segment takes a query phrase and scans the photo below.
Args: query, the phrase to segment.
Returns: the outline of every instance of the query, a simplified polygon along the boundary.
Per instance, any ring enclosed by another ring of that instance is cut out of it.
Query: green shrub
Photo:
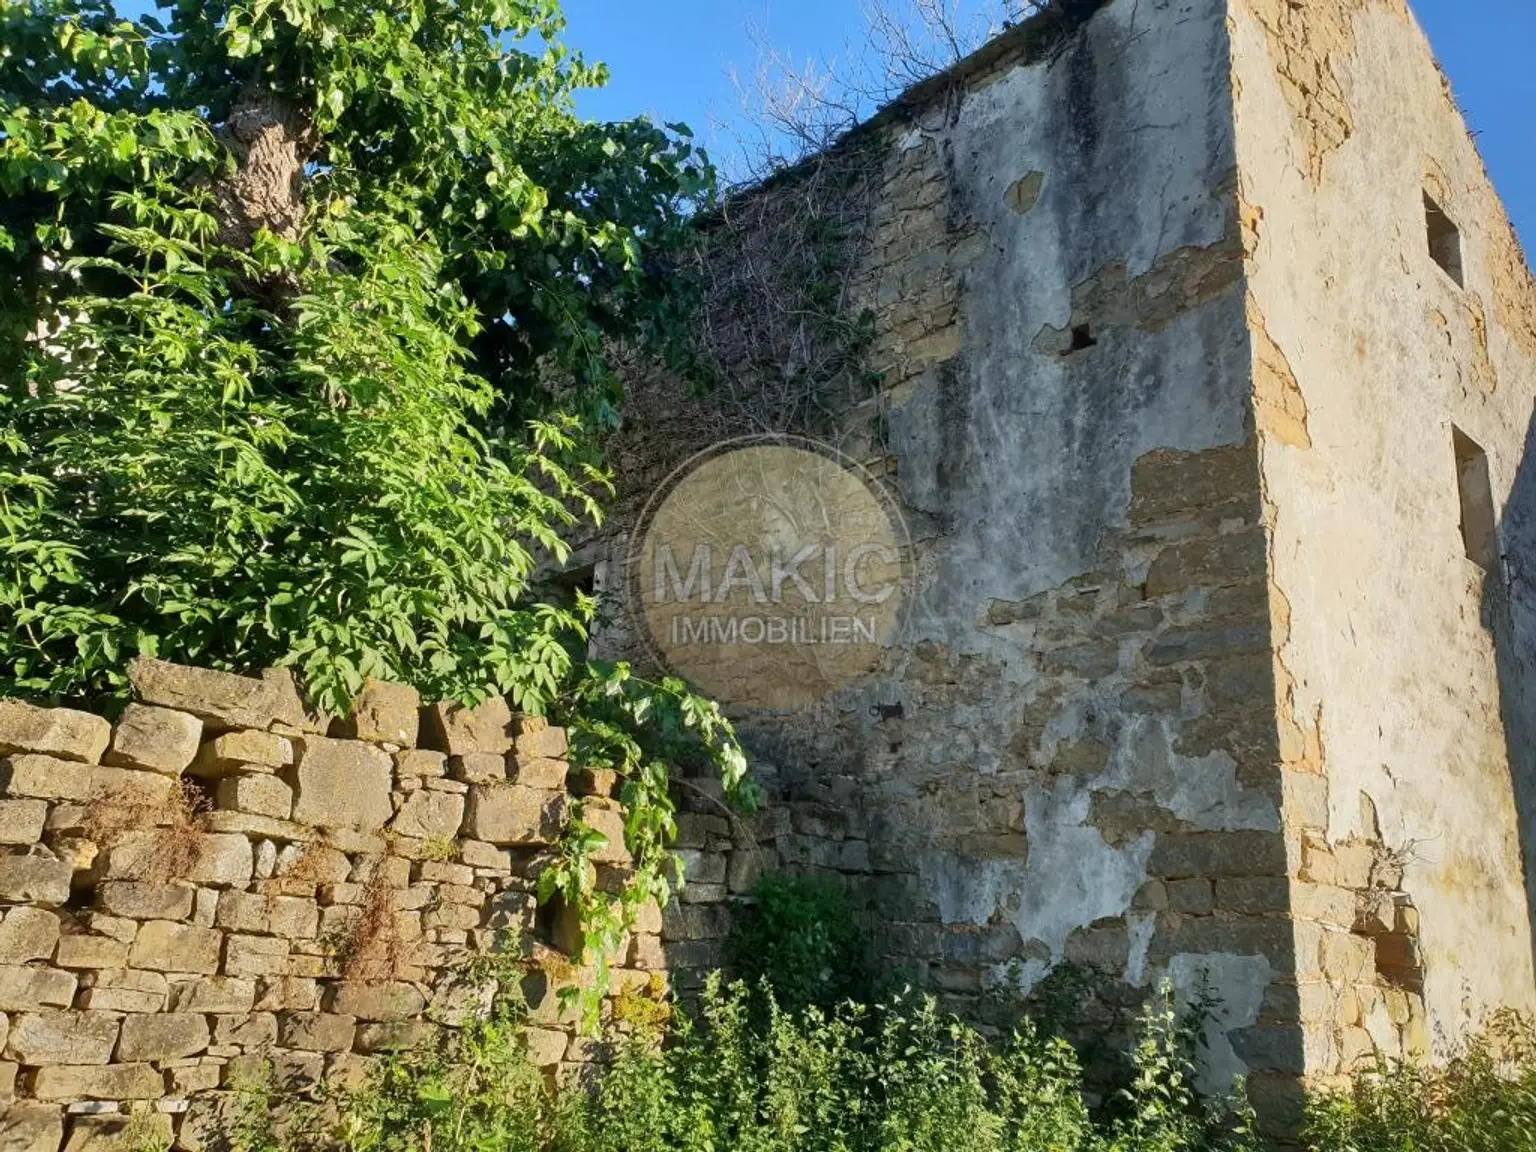
[[[1244,1136],[1227,1136],[1194,1095],[1177,1019],[1165,999],[1144,1017],[1134,1060],[1138,1073],[1135,1101],[1122,1118],[1107,1122],[1090,1116],[1083,1098],[1080,1067],[1071,1046],[1026,1022],[1004,1043],[994,1045],[969,1026],[941,1013],[931,999],[903,996],[878,1005],[788,1011],[740,983],[725,987],[713,978],[695,1018],[680,1017],[665,1042],[656,1034],[615,1035],[613,1059],[581,1089],[554,1094],[527,1058],[520,1012],[504,1008],[437,1047],[384,1057],[363,1090],[335,1101],[333,1124],[324,1135],[274,1137],[270,1125],[243,1120],[227,1135],[238,1152],[350,1149],[354,1152],[704,1152],[1209,1152],[1251,1149]],[[263,1122],[272,1110],[260,1105],[251,1112]]]
[[[1536,1149],[1536,1034],[1530,1024],[1509,1013],[1496,1018],[1489,1029],[1443,1068],[1432,1069],[1417,1065],[1381,1065],[1355,1078],[1349,1091],[1321,1095],[1310,1105],[1306,1133],[1309,1146],[1321,1152],[1513,1152]]]
[[[905,996],[871,1007],[847,1002],[834,1010],[785,1011],[770,998],[767,1026],[755,1024],[757,998],[740,982],[725,989],[712,979],[696,1020],[682,1020],[667,1045],[632,1041],[590,1096],[579,1097],[565,1116],[558,1152],[1073,1152],[1174,1152],[1253,1148],[1244,1132],[1224,1133],[1222,1120],[1196,1100],[1179,1022],[1165,998],[1145,1015],[1134,1059],[1138,1074],[1136,1098],[1124,1119],[1102,1124],[1091,1117],[1083,1100],[1080,1067],[1071,1046],[1025,1022],[1001,1045],[993,1045],[968,1025],[941,1013],[932,999]]]
[[[730,951],[734,972],[751,987],[766,987],[781,1006],[791,1010],[813,1005],[828,1009],[844,1000],[866,994],[871,982],[871,967],[865,944],[851,907],[842,889],[825,880],[770,874],[761,878],[753,892],[757,903],[736,919]]]

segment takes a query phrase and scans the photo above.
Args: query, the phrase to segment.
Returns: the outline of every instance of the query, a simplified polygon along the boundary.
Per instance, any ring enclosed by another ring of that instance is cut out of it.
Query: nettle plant
[[[600,893],[589,858],[596,836],[578,821],[548,884],[588,912],[595,944],[612,938],[640,900],[666,894],[667,766],[683,755],[707,761],[737,791],[745,765],[725,718],[677,682],[650,684],[583,660],[580,645],[593,605],[539,595],[536,572],[565,558],[564,530],[596,515],[608,486],[596,445],[620,398],[603,349],[622,340],[669,348],[685,327],[687,298],[669,272],[697,199],[712,194],[713,172],[681,128],[583,122],[572,95],[604,74],[563,49],[557,0],[162,0],[160,17],[121,17],[108,2],[0,0],[0,694],[94,700],[122,694],[126,662],[137,653],[231,669],[292,666],[319,706],[342,711],[369,676],[411,683],[429,698],[474,702],[500,692],[530,713],[555,712],[576,730],[578,752],[623,774],[637,877],[620,893]]]

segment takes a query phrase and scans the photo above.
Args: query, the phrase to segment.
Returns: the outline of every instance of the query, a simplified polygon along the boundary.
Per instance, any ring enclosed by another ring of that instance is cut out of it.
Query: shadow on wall
[[[1499,519],[1498,537],[1503,556],[1502,566],[1495,557],[1483,587],[1482,622],[1494,638],[1500,693],[1500,705],[1519,823],[1527,900],[1534,948],[1536,944],[1536,416],[1534,412],[1508,500]],[[1467,460],[1458,441],[1458,467],[1462,472],[1463,530],[1471,554],[1476,541],[1476,512],[1469,508],[1469,468],[1473,470],[1471,485],[1475,492],[1477,459]]]

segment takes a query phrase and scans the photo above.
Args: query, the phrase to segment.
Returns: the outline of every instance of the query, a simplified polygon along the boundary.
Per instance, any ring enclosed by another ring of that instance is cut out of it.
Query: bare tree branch
[[[748,35],[758,59],[751,77],[731,73],[742,116],[731,125],[717,125],[717,130],[734,142],[736,155],[725,160],[728,178],[751,183],[825,149],[877,109],[913,86],[951,67],[1002,31],[1048,7],[1053,0],[862,0],[864,27],[861,38],[838,53],[796,62],[774,46],[760,26],[748,25]]]

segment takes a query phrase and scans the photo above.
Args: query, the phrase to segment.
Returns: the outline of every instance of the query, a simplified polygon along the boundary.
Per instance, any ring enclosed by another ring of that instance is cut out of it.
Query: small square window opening
[[[1429,251],[1436,263],[1460,286],[1464,286],[1461,237],[1457,226],[1445,212],[1426,192],[1424,200]]]
[[[1496,569],[1499,559],[1497,522],[1488,456],[1484,450],[1461,430],[1453,426],[1452,431],[1460,505],[1460,528],[1467,557],[1488,572]]]

